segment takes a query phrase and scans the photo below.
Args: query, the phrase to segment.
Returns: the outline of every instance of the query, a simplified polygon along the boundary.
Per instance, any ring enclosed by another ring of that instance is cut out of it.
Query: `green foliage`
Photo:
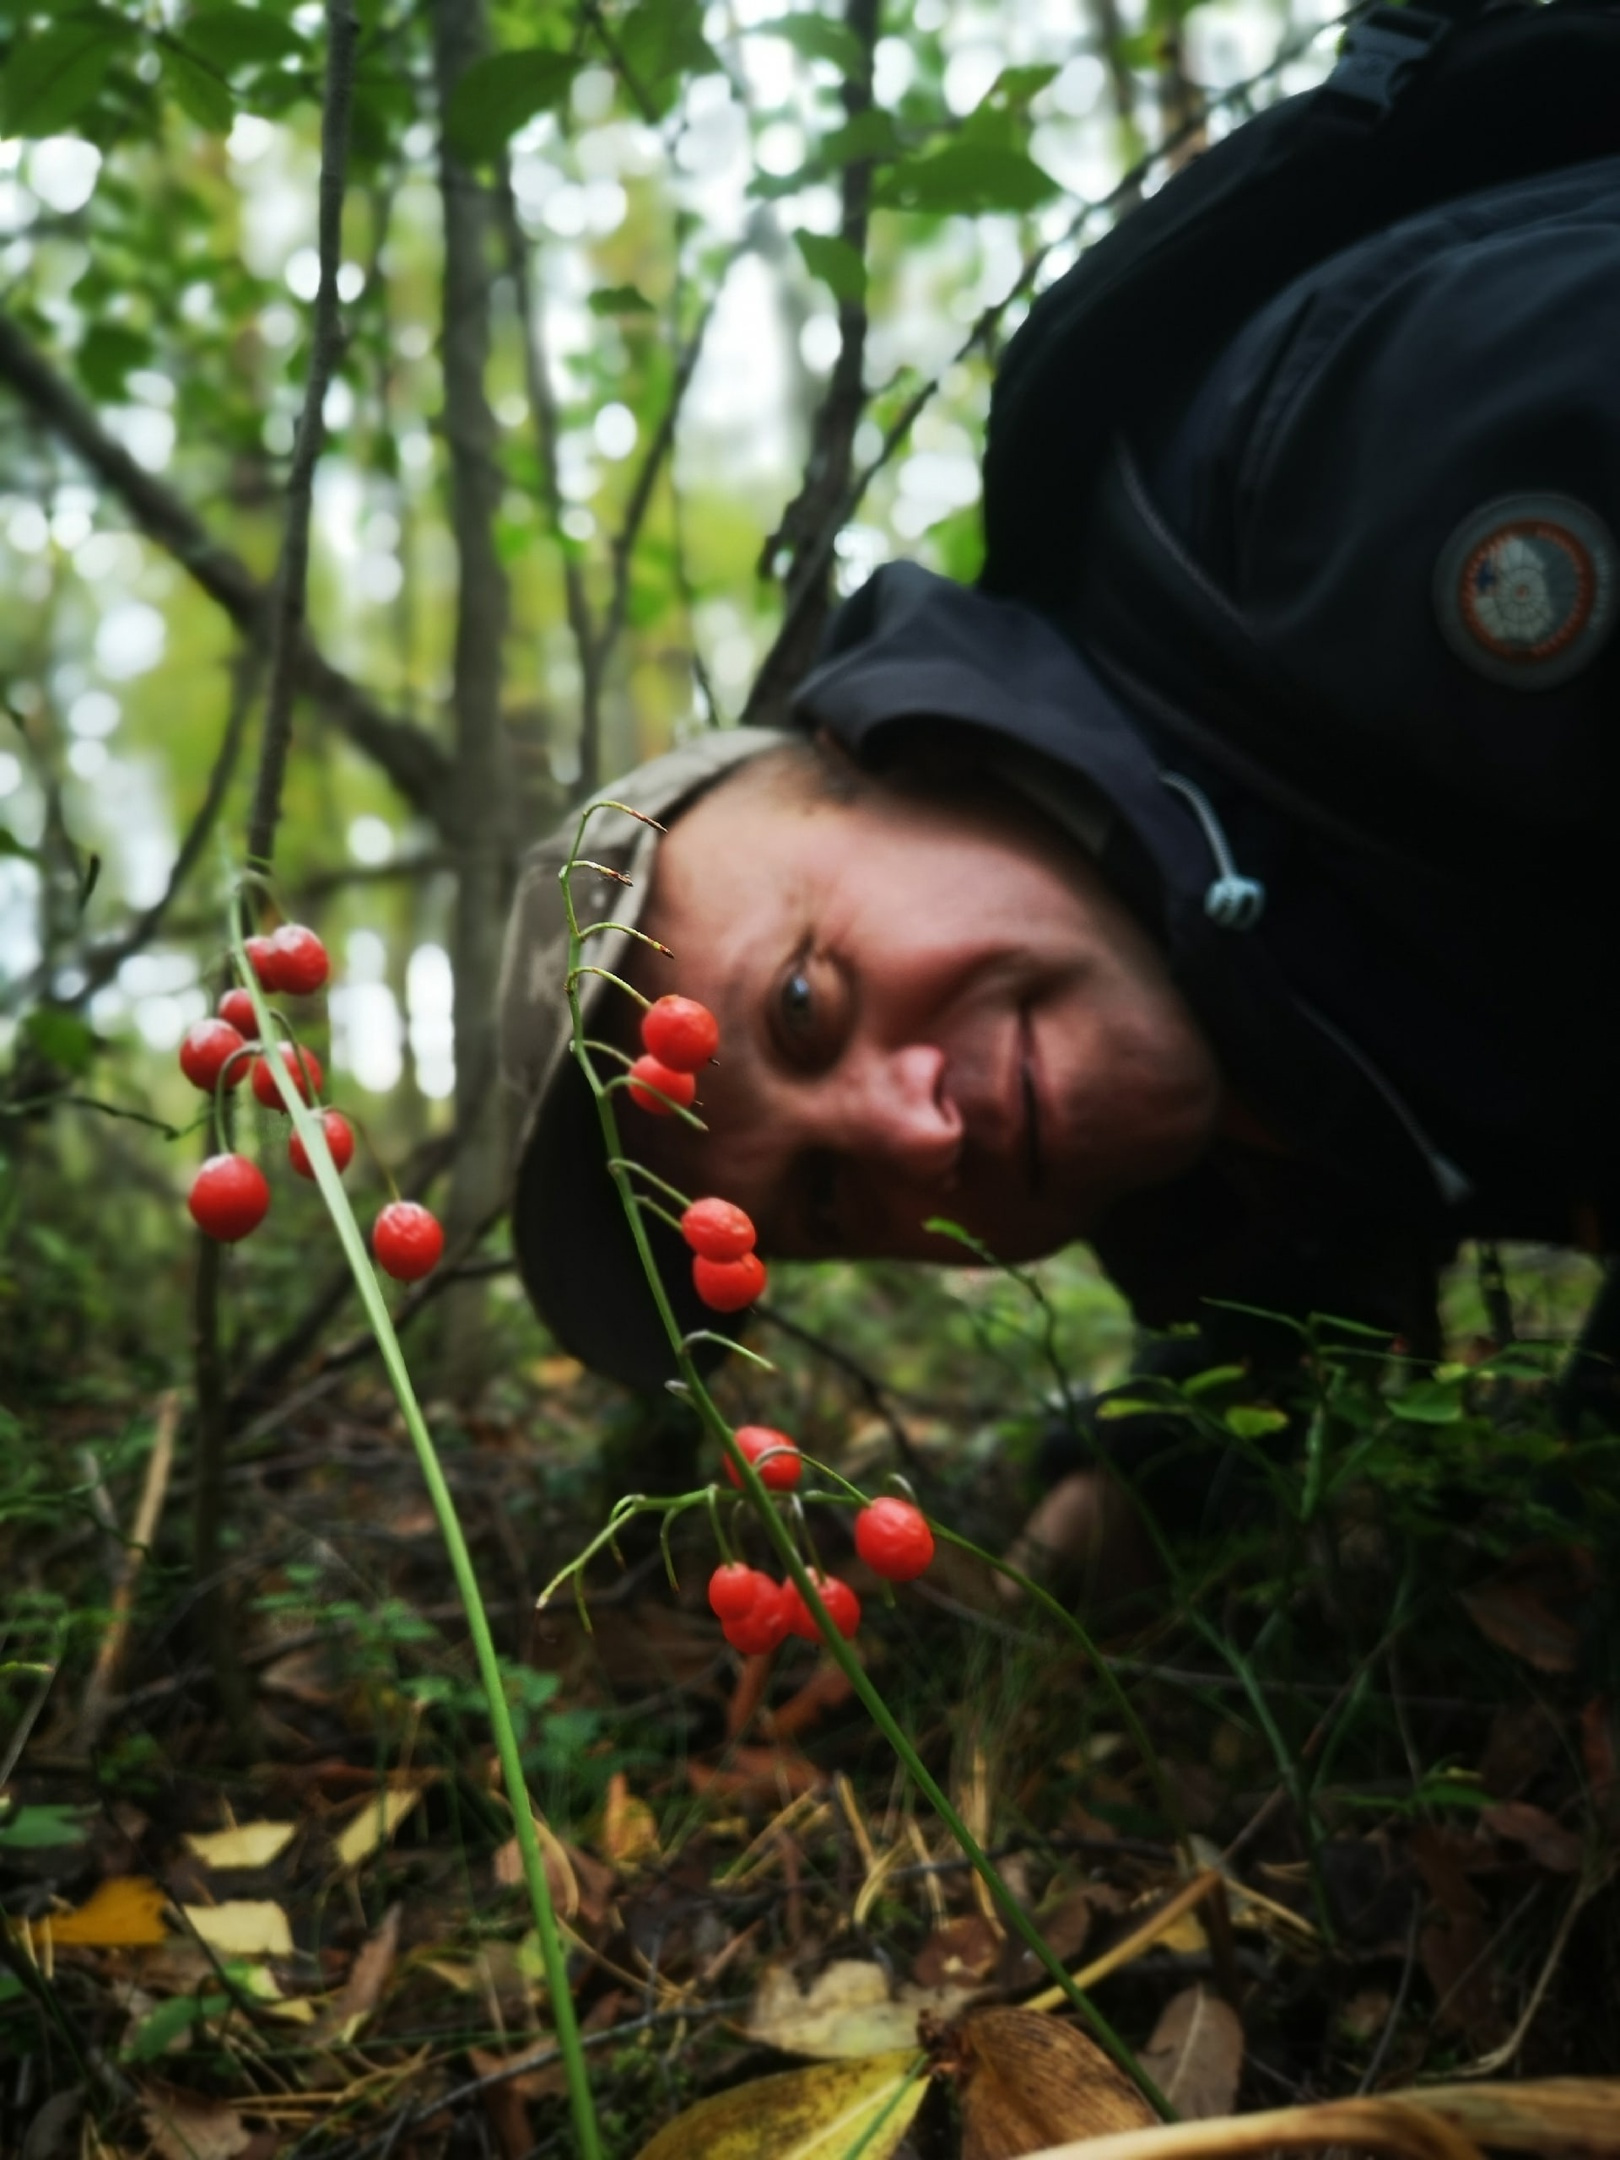
[[[554,111],[563,103],[583,64],[580,56],[542,47],[492,54],[474,63],[458,81],[447,115],[447,136],[456,153],[469,162],[486,162],[497,158],[509,138],[538,113]]]

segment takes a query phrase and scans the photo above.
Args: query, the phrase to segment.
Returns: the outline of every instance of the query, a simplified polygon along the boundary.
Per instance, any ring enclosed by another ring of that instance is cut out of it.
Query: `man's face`
[[[940,801],[865,782],[854,801],[806,800],[747,772],[699,799],[662,841],[643,927],[674,950],[673,962],[640,950],[634,975],[649,995],[674,989],[710,1004],[722,1026],[720,1059],[698,1078],[706,1136],[671,1120],[650,1132],[638,1117],[634,1149],[693,1195],[718,1192],[751,1212],[767,1254],[962,1258],[960,1248],[922,1229],[931,1215],[955,1219],[1006,1261],[1032,1258],[1090,1230],[1116,1197],[1176,1175],[1207,1145],[1219,1108],[1220,1078],[1208,1047],[1149,940],[1076,849],[1034,812],[1007,803]]]

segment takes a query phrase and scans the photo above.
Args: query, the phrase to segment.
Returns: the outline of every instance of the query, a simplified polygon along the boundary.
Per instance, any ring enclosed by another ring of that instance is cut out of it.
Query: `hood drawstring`
[[[1184,800],[1197,818],[1220,874],[1205,890],[1204,911],[1219,928],[1235,931],[1249,931],[1261,920],[1267,900],[1264,884],[1239,872],[1214,808],[1202,790],[1188,779],[1170,772],[1159,773],[1161,784]]]

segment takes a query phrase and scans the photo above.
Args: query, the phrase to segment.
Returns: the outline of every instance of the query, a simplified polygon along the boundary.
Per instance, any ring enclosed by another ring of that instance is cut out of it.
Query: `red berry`
[[[708,1588],[708,1601],[717,1618],[726,1621],[738,1618],[750,1611],[764,1590],[774,1592],[775,1586],[770,1577],[742,1563],[726,1563],[716,1568],[711,1576]]]
[[[252,936],[245,940],[246,955],[261,987],[267,994],[282,990],[279,959],[272,938],[267,936]]]
[[[323,1074],[319,1062],[311,1051],[285,1043],[279,1046],[279,1055],[301,1098],[308,1104],[318,1096],[323,1082]],[[285,1110],[284,1104],[268,1060],[262,1056],[255,1059],[252,1066],[252,1087],[255,1098],[268,1109]]]
[[[811,1570],[811,1577],[833,1624],[841,1636],[848,1640],[858,1631],[861,1614],[859,1599],[851,1587],[840,1579],[822,1575],[819,1571]],[[807,1603],[790,1580],[782,1586],[788,1607],[788,1631],[807,1640],[820,1641],[821,1634]]]
[[[763,1294],[767,1286],[767,1271],[755,1252],[749,1252],[733,1262],[713,1260],[698,1254],[693,1257],[692,1267],[694,1286],[701,1301],[714,1310],[727,1313],[739,1311],[752,1304]]]
[[[270,1187],[257,1165],[241,1155],[229,1153],[210,1156],[198,1171],[189,1193],[188,1206],[194,1221],[206,1235],[220,1242],[235,1242],[249,1235],[262,1221],[270,1205]]]
[[[640,1108],[655,1115],[672,1115],[672,1104],[688,1109],[696,1096],[696,1081],[690,1073],[673,1069],[652,1056],[645,1055],[636,1059],[630,1067],[629,1096]]]
[[[854,1525],[854,1542],[857,1553],[876,1574],[892,1582],[907,1582],[922,1574],[933,1560],[935,1547],[933,1535],[922,1513],[913,1504],[895,1497],[881,1497],[857,1512]]]
[[[180,1047],[179,1061],[183,1074],[196,1087],[206,1092],[213,1091],[222,1071],[234,1054],[245,1047],[242,1035],[224,1019],[203,1020],[189,1030]],[[247,1060],[241,1059],[226,1074],[226,1086],[234,1088],[247,1076]]]
[[[311,995],[325,985],[331,973],[327,951],[318,935],[304,925],[284,924],[274,934],[270,942],[279,988],[289,994]]]
[[[352,1159],[355,1144],[353,1131],[346,1118],[333,1108],[322,1113],[321,1121],[327,1144],[337,1171],[341,1175]],[[301,1136],[296,1130],[289,1135],[288,1154],[292,1169],[300,1176],[313,1180],[315,1172]]]
[[[747,1611],[722,1623],[722,1633],[732,1646],[747,1655],[760,1655],[775,1650],[785,1638],[789,1628],[790,1608],[786,1585],[779,1585],[767,1576],[761,1575],[755,1600]]]
[[[802,1470],[802,1456],[796,1443],[788,1436],[772,1428],[751,1425],[738,1428],[734,1436],[737,1446],[746,1459],[757,1468],[762,1481],[769,1490],[786,1491],[797,1486]],[[725,1465],[727,1477],[735,1485],[742,1485],[741,1477],[728,1457]]]
[[[691,1203],[679,1219],[684,1240],[694,1252],[711,1261],[735,1262],[752,1251],[756,1241],[755,1227],[747,1212],[722,1198],[706,1197]]]
[[[396,1201],[383,1208],[374,1227],[372,1245],[377,1262],[387,1274],[401,1281],[417,1281],[431,1272],[441,1258],[445,1233],[432,1213],[420,1204],[408,1201]]]
[[[719,1042],[719,1026],[712,1012],[699,1001],[678,995],[667,995],[656,1000],[643,1014],[641,1024],[642,1042],[651,1054],[673,1069],[694,1074],[715,1055]]]
[[[250,994],[245,988],[233,988],[222,997],[218,1010],[219,1017],[238,1031],[247,1041],[256,1038],[258,1032],[256,1016]]]

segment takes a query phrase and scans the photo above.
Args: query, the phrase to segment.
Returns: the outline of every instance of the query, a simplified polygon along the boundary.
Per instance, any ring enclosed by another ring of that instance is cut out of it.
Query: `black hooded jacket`
[[[1300,279],[1240,333],[1178,412],[1131,416],[1108,474],[1074,515],[1072,562],[1046,567],[1041,607],[956,586],[911,564],[886,566],[839,611],[796,712],[875,766],[922,746],[990,764],[1009,742],[1083,776],[1113,812],[1099,866],[1155,936],[1261,1134],[1253,1144],[1222,1143],[1180,1180],[1117,1206],[1093,1242],[1146,1324],[1209,1320],[1209,1299],[1344,1315],[1425,1340],[1437,1266],[1469,1235],[1612,1247],[1620,1220],[1620,1014],[1615,965],[1620,553],[1620,159],[1468,198],[1384,232]]]

